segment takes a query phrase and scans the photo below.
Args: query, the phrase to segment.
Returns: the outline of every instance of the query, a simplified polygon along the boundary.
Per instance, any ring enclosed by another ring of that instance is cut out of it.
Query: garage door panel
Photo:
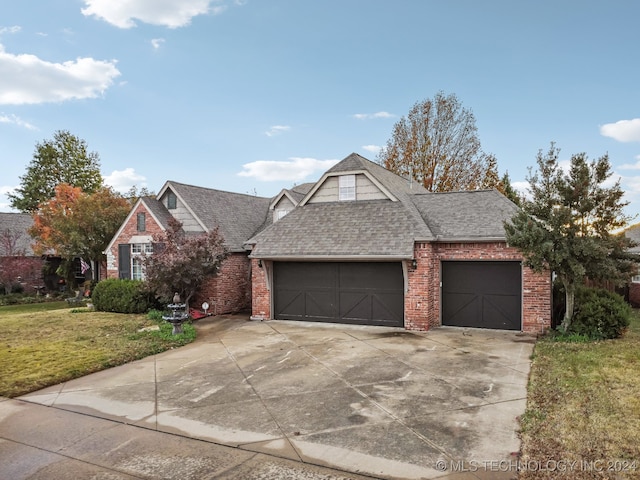
[[[307,262],[275,262],[274,267],[274,318],[362,324],[400,326],[404,324],[404,283],[402,269],[400,263],[347,263],[343,262],[329,263]],[[291,290],[296,290],[307,300],[302,303],[298,302],[291,306],[296,311],[282,310],[281,296],[288,297]]]
[[[444,325],[520,330],[521,326],[521,267],[519,262],[480,262],[454,262],[442,262],[442,321]]]

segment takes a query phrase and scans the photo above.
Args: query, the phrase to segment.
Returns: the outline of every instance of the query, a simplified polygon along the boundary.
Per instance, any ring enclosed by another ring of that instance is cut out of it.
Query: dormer
[[[284,189],[274,198],[270,205],[269,209],[272,213],[272,219],[273,223],[274,223],[281,219],[296,207],[297,201],[293,197],[288,190]]]
[[[304,183],[293,187],[290,189],[283,189],[270,203],[269,209],[272,213],[272,221],[274,223],[281,219],[290,212],[297,207],[300,202],[310,190],[314,187],[315,183]]]
[[[327,172],[305,198],[301,203],[302,204],[375,200],[387,200],[396,201],[397,199],[369,172],[365,170],[352,171]]]

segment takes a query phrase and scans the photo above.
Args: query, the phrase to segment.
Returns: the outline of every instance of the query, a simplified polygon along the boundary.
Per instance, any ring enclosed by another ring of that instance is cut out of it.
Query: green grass
[[[7,314],[39,312],[52,310],[69,308],[67,301],[56,301],[54,302],[50,302],[34,303],[0,306],[0,318]]]
[[[196,333],[192,325],[184,324],[184,334],[173,336],[171,324],[150,320],[144,315],[130,315],[90,311],[85,308],[69,308],[65,301],[65,308],[52,304],[37,304],[41,309],[31,309],[34,305],[0,307],[0,363],[2,370],[0,377],[0,396],[14,397],[107,368],[125,363],[186,344],[194,340]],[[144,327],[148,327],[160,324],[160,331],[139,331]],[[52,310],[43,310],[43,305],[50,306]]]
[[[605,466],[605,470],[578,468],[565,478],[640,478],[640,313],[635,309],[629,329],[622,338],[588,343],[582,339],[564,342],[550,336],[539,341],[535,348],[528,389],[527,413],[521,418],[522,460],[544,465],[548,461],[577,461],[577,465]],[[520,473],[522,479],[555,478],[553,472],[545,471]],[[609,465],[614,471],[606,471]]]

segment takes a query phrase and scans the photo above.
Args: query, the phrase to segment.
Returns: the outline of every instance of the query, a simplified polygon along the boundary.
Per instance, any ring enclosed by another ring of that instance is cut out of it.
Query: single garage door
[[[404,288],[402,267],[400,263],[337,263],[315,262],[275,262],[273,272],[274,298],[274,318],[279,319],[390,326],[403,326],[404,310]]]
[[[442,325],[515,330],[521,330],[521,262],[452,262],[442,262]]]

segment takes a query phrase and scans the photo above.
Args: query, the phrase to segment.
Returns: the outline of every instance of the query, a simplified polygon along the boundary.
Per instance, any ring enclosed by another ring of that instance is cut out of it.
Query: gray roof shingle
[[[382,200],[355,202],[340,202],[320,204],[311,204],[295,209],[271,227],[266,229],[254,238],[257,242],[252,256],[260,258],[318,258],[335,257],[366,258],[377,257],[412,258],[415,232],[415,225],[411,217],[401,203]]]
[[[246,242],[255,246],[251,256],[258,258],[297,258],[338,257],[361,258],[371,257],[412,258],[415,241],[474,241],[503,240],[505,236],[503,222],[510,219],[517,211],[517,206],[495,190],[442,193],[431,193],[418,183],[397,175],[357,154],[353,153],[327,171],[325,175],[364,171],[376,179],[397,201],[386,200],[318,203],[309,203],[295,209],[285,217]]]
[[[228,248],[233,251],[244,251],[243,245],[246,240],[258,232],[264,225],[267,217],[269,204],[271,199],[267,198],[200,187],[171,181],[167,182],[172,190],[181,197],[207,229],[211,230],[218,226]]]
[[[28,230],[33,224],[33,220],[31,214],[17,213],[8,213],[0,212],[0,234],[9,234],[11,239],[15,240],[15,245],[12,245],[13,252],[7,252],[7,247],[0,242],[0,256],[10,253],[17,255],[23,254],[30,256],[34,255],[33,251],[31,247],[33,241],[32,237],[28,234]]]
[[[430,193],[412,196],[413,200],[423,218],[438,241],[457,240],[474,240],[505,239],[505,234],[503,222],[511,219],[519,208],[504,196],[495,190],[484,190],[482,191],[467,191],[440,193]]]
[[[142,198],[142,200],[149,210],[159,222],[161,227],[165,229],[168,227],[168,222],[171,216],[165,206],[158,200],[155,197],[147,196]]]

